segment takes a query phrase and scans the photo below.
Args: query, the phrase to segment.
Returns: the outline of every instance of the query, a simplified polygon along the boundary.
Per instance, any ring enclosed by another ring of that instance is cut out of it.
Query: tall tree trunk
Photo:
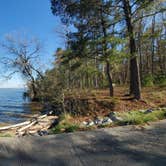
[[[154,35],[155,31],[155,15],[153,16],[152,25],[152,48],[151,61],[151,73],[153,77],[154,71],[154,63],[155,49],[155,39]]]
[[[96,90],[99,86],[98,83],[98,72],[96,72],[95,75],[94,82]],[[98,71],[98,63],[97,58],[98,54],[97,54],[94,61],[95,65],[96,71]]]
[[[138,63],[137,57],[136,54],[136,45],[134,35],[133,27],[131,19],[132,14],[131,9],[130,3],[129,0],[123,0],[123,6],[125,17],[127,27],[129,35],[130,54],[131,58],[130,56],[130,94],[134,95],[134,98],[139,100],[141,98],[141,94],[140,77]]]
[[[140,75],[141,84],[142,83],[142,79],[144,78],[142,78],[143,74],[143,65],[142,50],[141,43],[143,30],[142,29],[142,21],[144,20],[140,19],[139,23],[138,32],[138,46],[139,60]],[[142,11],[141,16],[143,16],[143,12]]]
[[[106,74],[108,79],[109,87],[109,93],[112,98],[114,94],[114,93],[112,81],[112,78],[110,72],[110,65],[109,61],[106,61]]]
[[[103,11],[103,7],[101,4],[101,20],[103,35],[103,54],[106,59],[106,73],[109,85],[109,88],[110,96],[113,97],[113,91],[112,78],[110,72],[111,68],[110,70],[110,63],[108,59],[107,46],[108,48],[107,40],[107,36],[108,38],[106,27],[104,18],[103,13],[104,13]]]

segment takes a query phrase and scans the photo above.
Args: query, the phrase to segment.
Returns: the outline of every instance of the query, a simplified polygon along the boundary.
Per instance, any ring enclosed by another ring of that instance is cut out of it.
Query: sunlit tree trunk
[[[139,100],[141,98],[141,94],[140,79],[139,71],[138,62],[136,54],[137,50],[136,49],[136,45],[134,35],[133,27],[131,19],[132,14],[131,12],[131,8],[129,0],[123,0],[123,8],[124,10],[126,23],[129,35],[129,39],[130,53],[130,94],[134,95],[134,98]]]

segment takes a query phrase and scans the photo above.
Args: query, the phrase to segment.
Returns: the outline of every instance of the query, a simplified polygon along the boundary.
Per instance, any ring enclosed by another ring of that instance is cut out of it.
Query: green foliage
[[[135,125],[142,124],[153,121],[161,120],[166,118],[166,109],[161,109],[163,110],[157,110],[151,113],[146,114],[142,112],[138,111],[134,111],[126,113],[120,114],[118,115],[121,116],[123,120],[117,123],[120,125]]]
[[[142,83],[143,86],[148,87],[156,85],[159,86],[166,86],[166,75],[162,74],[158,74],[154,76],[150,75],[152,74],[147,74],[149,75],[145,75],[143,78]]]
[[[12,135],[8,133],[0,133],[0,137],[12,137]]]
[[[72,125],[68,125],[70,126],[66,127],[65,132],[74,132],[78,130],[79,128],[79,126],[74,124]]]
[[[74,132],[79,130],[79,126],[75,124],[66,123],[64,124],[59,124],[52,129],[51,133],[56,134],[62,133],[65,132]]]
[[[159,2],[157,3],[148,1],[134,0],[131,6],[131,12],[136,11],[132,14],[128,14],[131,16],[132,23],[135,23],[134,28],[125,26],[130,24],[124,24],[127,8],[125,11],[126,4],[132,1],[104,1],[96,0],[98,1],[89,0],[83,1],[63,0],[51,0],[51,7],[52,13],[60,18],[62,22],[66,25],[66,29],[64,31],[67,44],[65,49],[58,48],[54,55],[55,59],[53,63],[53,68],[45,73],[43,79],[40,78],[36,79],[37,97],[43,102],[47,102],[62,105],[64,104],[64,95],[66,91],[73,93],[73,91],[77,89],[78,91],[86,89],[88,90],[95,89],[108,88],[111,82],[118,84],[125,84],[136,81],[129,81],[131,72],[128,70],[132,70],[130,64],[131,49],[130,38],[133,34],[137,49],[134,54],[139,55],[141,71],[142,81],[143,86],[152,86],[155,84],[165,86],[166,84],[166,76],[158,76],[153,77],[149,74],[143,74],[152,72],[152,57],[154,61],[153,67],[155,75],[158,75],[160,72],[165,73],[165,53],[164,55],[166,39],[163,35],[164,29],[163,24],[165,19],[164,17],[158,20],[154,16],[153,18],[157,20],[154,28],[151,21],[147,18],[141,19],[141,16],[154,12],[164,6]],[[133,32],[127,32],[127,29],[133,29]],[[106,64],[110,63],[110,67],[106,69]],[[155,45],[155,49],[151,49],[153,45]],[[136,84],[135,89],[139,89]]]
[[[166,86],[166,75],[162,74],[158,74],[160,75],[156,75],[155,78],[155,84],[159,85],[160,86]]]
[[[64,113],[59,116],[61,117],[59,117],[61,122],[69,123],[70,121],[70,119],[72,119],[71,115],[67,113]]]
[[[142,85],[146,87],[154,86],[154,79],[152,75],[150,74],[149,74],[145,76],[144,77],[142,81]]]
[[[58,125],[56,126],[51,130],[51,134],[58,134],[63,132],[62,128],[63,130],[63,126],[59,125]]]
[[[71,118],[70,114],[64,113],[60,115],[60,117],[59,124],[54,127],[51,131],[51,133],[56,134],[64,132],[73,132],[79,130],[79,125],[75,123],[72,122],[72,116]]]
[[[40,88],[38,91],[38,96],[39,96],[38,98],[43,102],[48,102],[56,104],[61,104],[63,101],[63,83],[62,85],[59,81],[61,80],[57,80],[57,79],[53,74],[51,70],[48,74],[47,72],[47,74],[43,80],[40,80],[36,83],[38,83],[38,87]]]

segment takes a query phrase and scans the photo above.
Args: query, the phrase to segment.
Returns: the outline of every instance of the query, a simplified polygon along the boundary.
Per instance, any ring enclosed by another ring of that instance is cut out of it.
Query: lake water
[[[21,122],[27,119],[26,118],[24,115],[31,114],[32,112],[29,106],[29,102],[24,100],[23,97],[23,92],[25,92],[25,89],[0,89],[0,123],[16,123]]]

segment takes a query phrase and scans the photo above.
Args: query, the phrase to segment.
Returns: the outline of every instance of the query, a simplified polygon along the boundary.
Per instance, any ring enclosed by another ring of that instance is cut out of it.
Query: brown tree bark
[[[154,14],[152,22],[152,48],[151,61],[151,73],[153,77],[154,71],[154,63],[155,49],[155,39],[154,35],[155,31],[155,18],[156,18]]]
[[[112,98],[114,94],[114,93],[112,81],[112,78],[110,72],[110,65],[109,61],[106,61],[106,72],[109,84],[109,93]]]
[[[112,78],[110,72],[111,71],[110,67],[110,63],[108,59],[107,47],[108,47],[107,41],[107,37],[108,37],[106,28],[105,21],[103,15],[103,7],[101,4],[101,20],[103,35],[103,54],[106,59],[106,73],[109,85],[109,92],[111,97],[113,97],[114,93],[113,95],[113,91]]]
[[[136,54],[136,45],[134,35],[133,27],[131,18],[132,16],[131,8],[129,0],[123,0],[123,8],[125,16],[125,17],[127,28],[129,34],[129,38],[130,54],[130,94],[135,96],[133,97],[138,100],[141,99],[141,93],[140,76],[139,71],[138,62]]]
[[[143,61],[142,48],[141,43],[143,31],[142,33],[143,29],[142,31],[142,24],[143,20],[141,19],[139,20],[138,31],[138,46],[139,60],[140,75],[140,81],[142,84],[143,76]],[[142,11],[141,16],[143,16],[143,12]]]

